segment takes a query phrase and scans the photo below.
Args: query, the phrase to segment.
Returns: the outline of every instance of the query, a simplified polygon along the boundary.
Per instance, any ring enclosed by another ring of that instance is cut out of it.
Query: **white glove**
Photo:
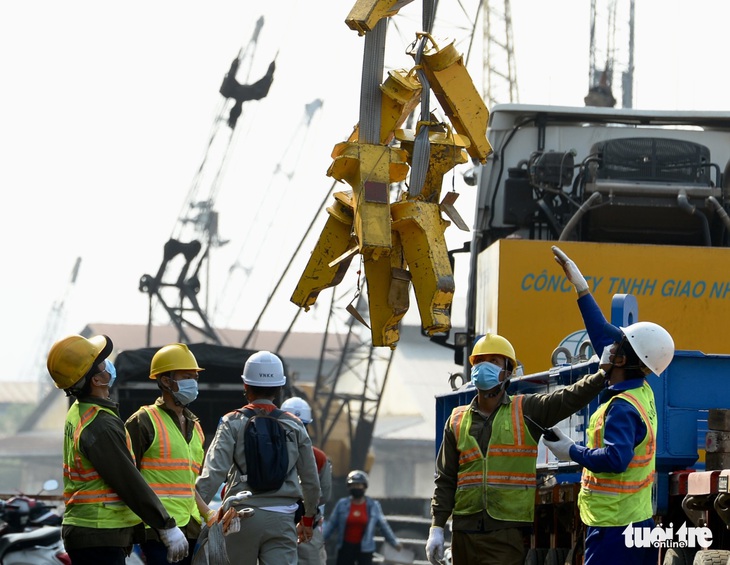
[[[573,440],[564,434],[560,428],[554,426],[553,431],[555,432],[559,439],[555,441],[550,441],[543,439],[545,446],[561,461],[571,461],[570,452],[570,447],[576,443]]]
[[[169,529],[159,530],[159,535],[163,543],[167,549],[167,562],[174,563],[180,561],[188,555],[188,542],[180,527],[175,527]]]
[[[444,555],[444,531],[442,527],[432,526],[429,531],[429,537],[426,544],[426,555],[429,562],[433,565],[441,565]]]
[[[612,365],[612,362],[610,358],[612,354],[613,345],[608,345],[604,347],[599,364],[599,368],[606,365]]]
[[[576,291],[578,293],[588,290],[588,285],[586,280],[574,262],[561,250],[556,246],[552,246],[552,249],[556,262],[562,266],[567,278],[575,287]]]

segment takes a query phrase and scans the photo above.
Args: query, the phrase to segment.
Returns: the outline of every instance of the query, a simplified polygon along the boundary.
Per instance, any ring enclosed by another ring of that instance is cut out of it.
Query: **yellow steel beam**
[[[393,245],[393,251],[388,257],[382,256],[378,258],[364,261],[365,276],[367,281],[367,287],[371,334],[373,346],[385,346],[394,348],[399,338],[399,324],[409,307],[409,294],[410,274],[407,270],[400,247],[400,238],[394,232]]]
[[[463,56],[457,52],[453,42],[441,50],[429,35],[420,32],[419,36],[428,36],[433,47],[424,50],[420,63],[423,70],[437,99],[458,133],[468,138],[471,142],[468,151],[472,157],[484,164],[492,149],[486,135],[489,112],[482,98],[478,92],[464,64]],[[416,56],[416,51],[410,51],[411,55]]]
[[[379,145],[345,142],[337,145],[333,153],[334,159],[327,174],[338,180],[347,182],[353,189],[354,230],[361,253],[366,261],[372,258],[376,260],[381,256],[390,254],[391,246],[391,235],[389,197],[390,184],[404,180],[408,172],[407,157],[405,150]]]
[[[336,264],[331,264],[350,248],[357,244],[352,234],[353,214],[351,192],[334,193],[335,202],[327,210],[329,217],[317,243],[290,299],[295,304],[308,310],[316,302],[318,295],[322,290],[339,284],[346,273],[352,259],[352,255]]]
[[[469,147],[469,140],[453,134],[451,130],[445,131],[433,131],[429,132],[430,156],[424,184],[421,192],[416,198],[436,203],[440,198],[440,193],[442,186],[444,174],[456,166],[468,162],[468,157],[465,148]],[[406,150],[409,156],[409,164],[411,163],[416,135],[412,130],[396,130],[395,135],[402,148]],[[429,124],[422,124],[422,127],[429,127]]]
[[[430,334],[447,331],[450,327],[450,308],[454,293],[454,282],[453,273],[449,262],[444,232],[449,223],[441,217],[438,203],[408,200],[392,204],[393,229],[400,235],[404,257],[410,271],[423,328]]]
[[[413,0],[357,0],[347,17],[345,21],[349,28],[357,32],[361,36],[367,32],[372,30],[381,19],[395,15],[402,6]]]
[[[388,78],[380,87],[382,93],[381,100],[381,114],[380,143],[387,146],[393,139],[394,131],[402,125],[420,102],[420,96],[422,88],[415,73],[415,68],[408,71],[402,69],[389,71]],[[357,142],[359,138],[359,123],[348,139],[349,142]]]

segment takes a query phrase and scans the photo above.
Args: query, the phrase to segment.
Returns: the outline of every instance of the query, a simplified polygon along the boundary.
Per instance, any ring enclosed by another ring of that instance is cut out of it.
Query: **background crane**
[[[48,353],[53,344],[58,338],[64,328],[69,299],[77,279],[82,259],[78,256],[75,261],[67,284],[61,296],[53,302],[45,323],[43,335],[39,342],[37,354],[33,357],[34,366],[30,374],[38,379],[38,399],[41,400],[53,389],[46,366],[46,361]]]
[[[512,25],[510,0],[483,0],[483,12],[482,16],[483,32],[483,97],[488,107],[498,103],[519,103],[519,97]]]
[[[214,206],[236,138],[236,126],[241,115],[243,102],[262,98],[267,94],[273,79],[275,63],[271,63],[265,76],[254,84],[248,84],[251,66],[264,20],[260,17],[248,44],[239,51],[223,81],[219,91],[222,96],[202,161],[194,177],[171,237],[164,245],[163,260],[155,276],[145,274],[140,278],[139,290],[149,295],[147,346],[151,344],[151,332],[153,324],[155,301],[159,303],[177,329],[179,342],[189,343],[194,339],[189,330],[194,330],[206,340],[221,345],[221,339],[208,318],[209,264],[211,251],[227,243],[218,233],[218,214]],[[203,303],[197,298],[201,288],[205,289]],[[170,272],[178,274],[173,281],[167,277]]]
[[[589,106],[614,107],[617,101],[613,91],[616,76],[620,77],[621,95],[621,107],[628,108],[633,107],[634,39],[634,0],[591,0],[590,13],[589,89],[584,103]]]

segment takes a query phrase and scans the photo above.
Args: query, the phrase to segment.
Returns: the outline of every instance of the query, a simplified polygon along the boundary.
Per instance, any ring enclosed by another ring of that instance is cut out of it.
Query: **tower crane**
[[[149,295],[147,346],[151,345],[151,335],[155,299],[161,305],[178,331],[178,340],[189,344],[193,338],[188,332],[193,329],[206,340],[221,345],[221,339],[207,317],[208,299],[201,305],[198,295],[202,287],[209,288],[200,277],[207,277],[211,251],[227,243],[218,233],[218,212],[213,208],[234,143],[237,125],[245,101],[261,99],[267,95],[273,80],[275,61],[271,62],[264,77],[252,84],[247,84],[251,66],[264,20],[261,16],[257,21],[251,41],[237,54],[224,78],[219,91],[222,96],[218,111],[213,123],[203,159],[194,177],[177,222],[170,238],[164,245],[163,260],[155,276],[144,274],[140,279],[139,290]],[[167,278],[171,272],[178,273],[175,279]]]
[[[31,374],[37,377],[39,383],[38,394],[38,398],[42,400],[52,388],[49,381],[46,366],[46,361],[48,352],[53,344],[58,338],[66,319],[66,314],[68,305],[68,301],[77,279],[82,259],[78,256],[75,261],[67,284],[61,297],[54,301],[48,314],[44,328],[44,333],[39,343],[38,351],[35,357],[35,365]]]
[[[617,73],[621,80],[621,105],[624,109],[633,107],[634,38],[634,0],[591,0],[590,12],[589,91],[584,100],[587,106],[614,107],[617,101],[613,92],[614,80]]]
[[[483,97],[490,107],[497,103],[519,103],[519,97],[512,25],[510,0],[482,0],[483,10]]]

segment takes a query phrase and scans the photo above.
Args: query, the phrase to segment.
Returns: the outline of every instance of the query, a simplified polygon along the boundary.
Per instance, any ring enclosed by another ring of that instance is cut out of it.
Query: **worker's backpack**
[[[246,481],[252,492],[257,493],[277,490],[281,488],[288,473],[289,463],[285,428],[279,420],[280,416],[284,414],[283,410],[275,409],[269,413],[245,407],[239,411],[248,418],[243,428],[244,451],[246,463]]]

